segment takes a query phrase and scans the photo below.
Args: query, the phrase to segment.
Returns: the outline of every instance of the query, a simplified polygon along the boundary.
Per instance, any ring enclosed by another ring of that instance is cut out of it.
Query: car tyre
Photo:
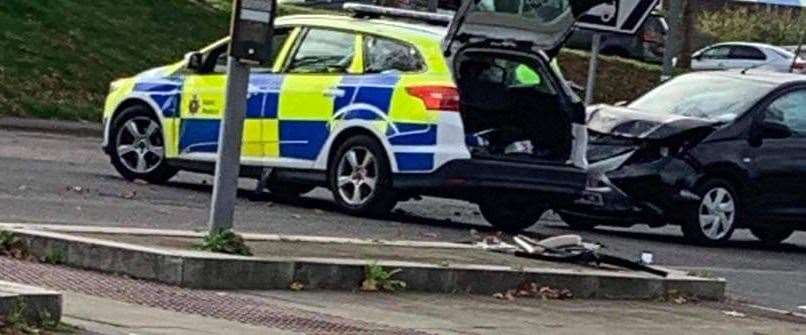
[[[363,216],[380,216],[388,214],[397,202],[392,186],[392,176],[390,164],[384,149],[378,141],[368,135],[356,135],[343,142],[338,148],[329,163],[328,174],[328,182],[336,202],[341,209],[349,214]]]
[[[480,213],[486,221],[496,228],[504,232],[513,233],[520,232],[532,226],[539,221],[542,216],[547,210],[545,206],[528,204],[529,205],[497,202],[483,202],[479,204]]]
[[[602,223],[594,219],[591,219],[586,217],[565,212],[557,213],[563,221],[571,228],[577,230],[591,230]]]
[[[789,228],[767,227],[755,227],[750,229],[753,236],[754,236],[765,244],[772,245],[778,244],[789,238],[794,232],[794,229]]]
[[[113,119],[109,133],[109,145],[110,159],[113,166],[122,177],[130,181],[138,179],[157,184],[164,183],[177,174],[179,170],[167,164],[165,157],[165,146],[162,127],[158,118],[147,107],[140,105],[134,105],[125,109]]]
[[[730,239],[733,232],[740,223],[742,218],[741,205],[741,200],[734,188],[729,182],[721,179],[711,179],[702,183],[695,189],[695,193],[700,197],[700,201],[687,210],[685,221],[681,225],[683,234],[691,242],[703,245],[719,245]]]

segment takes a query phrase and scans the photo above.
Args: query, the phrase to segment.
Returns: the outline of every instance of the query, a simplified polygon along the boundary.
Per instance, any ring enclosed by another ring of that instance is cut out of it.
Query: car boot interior
[[[461,52],[456,58],[457,72],[457,82],[460,93],[461,111],[466,133],[466,141],[474,157],[526,161],[555,162],[564,162],[568,160],[572,144],[571,121],[569,115],[562,110],[557,91],[548,79],[548,73],[542,63],[535,59],[514,54],[483,52]]]

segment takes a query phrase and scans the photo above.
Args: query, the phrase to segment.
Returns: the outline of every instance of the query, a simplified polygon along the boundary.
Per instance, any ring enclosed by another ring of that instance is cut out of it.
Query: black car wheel
[[[179,171],[165,163],[165,146],[160,122],[154,114],[144,106],[136,105],[127,108],[113,119],[109,134],[110,160],[115,169],[127,180],[141,179],[153,183],[162,183],[173,177]]]
[[[495,201],[496,202],[485,202],[479,203],[479,208],[481,213],[485,220],[498,229],[505,232],[516,233],[524,230],[530,227],[539,221],[543,214],[547,211],[546,207],[539,205],[511,203],[507,203]]]
[[[701,198],[698,204],[688,209],[685,222],[681,225],[684,236],[692,242],[699,244],[712,245],[719,244],[729,240],[735,228],[739,225],[741,218],[741,202],[732,185],[727,181],[720,179],[710,179],[698,186],[694,192]]]
[[[750,229],[753,236],[754,236],[766,244],[778,244],[782,242],[788,238],[794,233],[794,229],[773,227],[755,227]]]
[[[567,225],[573,229],[580,230],[590,230],[601,224],[598,220],[592,219],[586,217],[565,212],[559,212],[558,214],[565,223]]]
[[[381,144],[373,138],[365,135],[357,135],[347,140],[339,146],[334,156],[330,160],[328,172],[328,181],[336,202],[342,210],[350,214],[368,216],[375,216],[387,214],[396,204],[397,200],[392,189],[391,170],[387,156]]]

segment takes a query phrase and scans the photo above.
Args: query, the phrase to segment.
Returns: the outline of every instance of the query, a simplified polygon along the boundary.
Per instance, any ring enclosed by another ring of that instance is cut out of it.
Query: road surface
[[[99,140],[94,138],[0,130],[0,222],[23,222],[202,230],[206,229],[212,177],[182,172],[168,185],[153,185],[127,182],[117,175],[100,149]],[[650,229],[642,226],[629,229],[600,229],[590,232],[579,232],[568,229],[554,215],[546,215],[541,222],[530,229],[532,234],[555,234],[578,233],[588,240],[604,243],[612,253],[638,257],[642,251],[652,251],[658,264],[683,268],[727,278],[730,295],[766,306],[791,310],[806,304],[806,233],[798,232],[780,247],[766,247],[757,242],[745,231],[737,231],[731,243],[724,247],[708,248],[685,244],[677,227]],[[471,238],[470,231],[489,232],[490,228],[479,215],[476,206],[463,202],[432,198],[403,203],[387,218],[380,220],[351,217],[337,212],[328,192],[319,188],[299,200],[251,199],[254,181],[242,180],[234,227],[241,231],[254,232],[394,239],[465,241]]]

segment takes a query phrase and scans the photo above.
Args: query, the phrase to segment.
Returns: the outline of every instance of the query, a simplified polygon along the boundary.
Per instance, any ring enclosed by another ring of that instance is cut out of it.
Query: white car
[[[806,60],[799,58],[794,62],[795,54],[783,48],[766,44],[742,42],[728,42],[713,45],[695,52],[692,56],[691,69],[696,70],[717,70],[754,68],[777,72],[787,72],[806,73]]]

